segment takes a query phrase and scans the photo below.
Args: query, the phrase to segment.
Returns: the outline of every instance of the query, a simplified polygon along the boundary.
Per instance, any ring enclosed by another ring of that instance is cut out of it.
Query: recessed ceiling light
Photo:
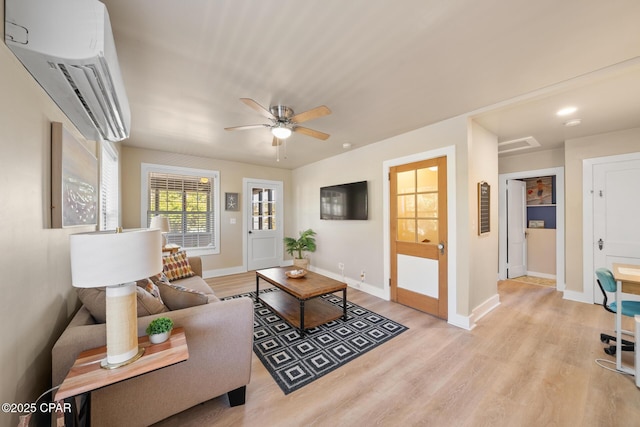
[[[350,143],[346,142],[348,143],[343,143],[342,145],[343,149],[350,149],[351,147],[351,143]]]
[[[559,116],[566,116],[572,114],[577,111],[577,108],[575,107],[567,107],[560,109],[556,114]]]
[[[564,126],[569,127],[577,126],[577,125],[581,124],[581,119],[573,119],[564,123]]]

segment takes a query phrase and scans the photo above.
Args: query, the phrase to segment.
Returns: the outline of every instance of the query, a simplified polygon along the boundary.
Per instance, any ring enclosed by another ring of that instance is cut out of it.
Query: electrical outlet
[[[361,282],[364,282],[365,278],[365,271],[363,270],[361,270],[360,277]]]
[[[338,266],[339,270],[344,270],[344,263],[340,262],[339,261]]]

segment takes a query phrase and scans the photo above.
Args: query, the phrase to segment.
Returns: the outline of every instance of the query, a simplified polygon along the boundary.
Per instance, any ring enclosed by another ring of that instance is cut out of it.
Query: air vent
[[[534,137],[530,136],[529,137],[525,137],[502,142],[498,142],[498,154],[501,154],[516,151],[528,149],[541,146],[540,144]]]

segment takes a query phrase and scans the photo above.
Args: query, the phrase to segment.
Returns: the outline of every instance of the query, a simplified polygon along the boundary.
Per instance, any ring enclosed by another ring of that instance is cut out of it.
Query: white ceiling
[[[111,18],[118,54],[132,111],[132,130],[127,145],[291,169],[344,152],[343,143],[351,143],[353,149],[468,112],[478,112],[478,121],[502,140],[532,135],[547,149],[570,137],[640,126],[640,0],[447,0],[310,0],[306,1],[288,0],[104,0]],[[266,107],[280,103],[300,112],[325,104],[334,112],[304,125],[332,135],[326,142],[294,133],[278,163],[268,129],[226,132],[225,127],[262,123],[266,120],[238,100],[247,96]],[[553,113],[564,104],[576,104],[583,125],[565,129]],[[499,106],[499,111],[489,111],[489,106]]]

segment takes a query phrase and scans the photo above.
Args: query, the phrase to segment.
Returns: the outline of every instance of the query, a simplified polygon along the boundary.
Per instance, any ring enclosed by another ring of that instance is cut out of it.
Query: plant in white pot
[[[316,249],[316,244],[314,236],[317,234],[312,229],[308,229],[299,233],[300,235],[298,239],[295,239],[291,237],[285,237],[284,242],[287,253],[293,257],[294,257],[294,265],[306,270],[308,268],[309,260],[303,257],[303,252],[314,252]]]
[[[150,322],[146,330],[146,332],[149,337],[150,343],[155,344],[162,343],[168,339],[171,333],[173,326],[173,322],[170,318],[166,317],[159,317]]]

